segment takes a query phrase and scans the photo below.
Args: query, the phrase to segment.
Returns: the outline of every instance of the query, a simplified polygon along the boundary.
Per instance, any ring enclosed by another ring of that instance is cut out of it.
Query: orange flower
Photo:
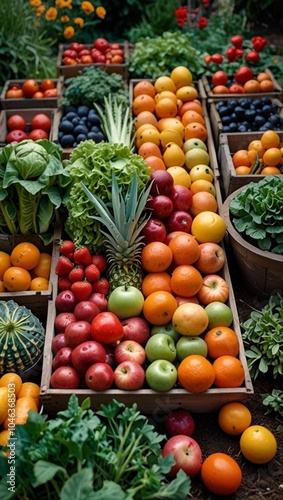
[[[95,11],[95,10],[91,2],[87,1],[84,1],[81,3],[81,7],[83,11],[84,11],[86,15],[89,15]]]
[[[69,26],[64,29],[63,35],[65,39],[69,39],[73,37],[75,33],[75,31],[73,27],[71,26]]]
[[[74,0],[56,0],[55,3],[57,7],[62,8],[67,8],[72,9],[72,1]]]
[[[81,28],[83,28],[84,24],[84,22],[83,18],[79,17],[78,17],[74,19],[74,24],[78,25]]]
[[[100,6],[96,8],[96,12],[97,16],[101,19],[104,19],[106,15],[106,11],[104,7]]]
[[[42,5],[37,8],[36,9],[36,15],[37,17],[41,16],[42,13],[45,12],[45,8],[46,10],[45,6]]]
[[[66,23],[70,21],[70,20],[69,16],[65,15],[63,16],[61,16],[60,20],[62,23]]]
[[[36,8],[40,6],[42,2],[40,1],[42,0],[30,0],[29,3],[31,7],[36,7]]]
[[[56,20],[58,13],[57,9],[54,7],[50,7],[47,11],[45,15],[45,19],[48,21],[52,21]]]

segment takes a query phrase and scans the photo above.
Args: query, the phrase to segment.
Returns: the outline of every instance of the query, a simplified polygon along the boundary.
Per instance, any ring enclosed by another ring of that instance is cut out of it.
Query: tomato
[[[15,114],[8,118],[7,123],[7,128],[9,131],[14,130],[20,130],[25,131],[26,129],[27,124],[25,119],[20,115],[19,114]]]
[[[23,98],[24,96],[22,89],[16,86],[12,86],[11,88],[7,90],[5,97],[6,98],[8,99]]]
[[[114,49],[121,49],[121,45],[118,43],[111,43],[110,46],[111,50]]]
[[[220,70],[216,72],[215,72],[213,76],[212,77],[212,82],[214,86],[219,85],[226,85],[226,84],[228,80],[228,75],[224,71]]]
[[[231,37],[230,41],[234,47],[238,48],[242,48],[243,42],[244,41],[243,37],[239,35],[234,35],[236,36]]]
[[[106,61],[106,57],[105,55],[101,53],[101,54],[96,57],[96,62],[101,63],[105,63]]]
[[[41,129],[47,132],[49,132],[51,128],[51,121],[49,117],[46,114],[42,113],[38,113],[32,118],[31,122],[31,126],[32,130],[37,129]]]
[[[93,59],[91,55],[87,55],[87,54],[80,57],[79,63],[84,64],[91,64],[93,63]]]
[[[74,50],[73,50],[68,49],[63,52],[63,58],[68,57],[66,58],[76,59],[78,56],[78,52]]]
[[[33,79],[29,79],[25,81],[22,86],[22,90],[25,97],[32,97],[35,92],[39,91],[39,85],[36,80]]]
[[[123,326],[117,315],[109,311],[105,311],[100,313],[95,316],[91,324],[91,334],[94,340],[103,344],[112,344],[123,338],[124,332]]]
[[[228,61],[233,62],[236,60],[236,49],[235,47],[231,47],[227,49],[225,53],[226,57],[227,57]]]
[[[244,66],[241,66],[234,76],[237,83],[243,84],[247,82],[249,80],[253,79],[253,74],[252,70],[248,67]]]
[[[104,53],[106,52],[106,51],[109,47],[109,43],[106,39],[101,37],[96,39],[93,44],[93,47],[99,50]]]
[[[81,50],[78,54],[79,58],[80,58],[85,55],[90,55],[91,53],[91,51],[87,49],[85,49]]]
[[[5,141],[7,143],[16,142],[20,142],[28,138],[28,136],[25,131],[19,130],[13,130],[7,134]]]
[[[42,91],[37,91],[39,92],[35,92],[32,97],[33,99],[42,98],[44,97],[44,95]]]
[[[44,130],[40,129],[34,129],[29,133],[28,138],[31,140],[36,141],[42,139],[48,139],[49,137],[48,133]]]
[[[65,57],[63,59],[63,65],[75,65],[77,64],[77,60],[75,58]]]
[[[223,56],[220,54],[216,53],[211,56],[211,61],[217,64],[221,64],[223,61]]]
[[[245,57],[246,61],[256,63],[259,61],[260,57],[259,53],[255,51],[251,51],[247,53]]]
[[[58,94],[57,89],[58,88],[53,88],[55,89],[49,89],[45,90],[43,94],[44,98],[48,98],[57,97]]]
[[[42,92],[46,92],[44,91],[51,89],[55,89],[56,86],[54,81],[51,79],[44,79],[41,84],[40,87]]]
[[[124,60],[122,56],[120,55],[114,55],[111,60],[111,63],[114,64],[122,64]]]
[[[76,52],[80,52],[81,50],[85,49],[85,45],[81,43],[77,42],[72,42],[70,45],[69,49]]]

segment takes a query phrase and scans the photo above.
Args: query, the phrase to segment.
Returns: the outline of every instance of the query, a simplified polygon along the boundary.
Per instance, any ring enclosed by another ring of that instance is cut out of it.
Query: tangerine
[[[12,372],[8,372],[3,375],[0,379],[0,387],[9,387],[9,391],[15,394],[16,397],[18,397],[20,391],[22,386],[22,378],[16,373]]]
[[[229,355],[222,355],[215,359],[213,366],[215,370],[215,378],[214,385],[219,388],[230,388],[241,387],[244,381],[245,377],[245,373],[244,368],[241,362],[237,357]]]
[[[20,391],[18,395],[18,398],[24,397],[28,396],[33,398],[35,400],[37,407],[38,411],[40,408],[40,386],[37,384],[33,382],[23,382]]]
[[[185,140],[187,140],[192,138],[196,138],[201,139],[204,143],[207,139],[207,131],[205,126],[197,122],[192,122],[187,125],[186,125],[184,134]]]
[[[263,155],[265,151],[265,150],[260,139],[256,139],[252,141],[251,141],[248,146],[248,151],[253,150],[254,150],[259,153],[258,154],[258,155],[260,159]]]
[[[204,339],[207,344],[208,350],[208,354],[211,358],[215,359],[221,356],[226,355],[237,356],[239,353],[239,340],[236,332],[232,329],[228,327],[224,326],[218,326],[220,327],[215,327],[206,332]]]
[[[275,88],[275,84],[270,80],[266,79],[264,80],[262,80],[259,84],[260,88],[260,92],[273,92]]]
[[[218,208],[218,206],[217,201],[215,197],[212,193],[205,191],[200,191],[193,194],[191,206],[189,210],[192,216],[194,217],[200,213],[204,211],[210,211],[216,213]]]
[[[183,264],[177,266],[173,271],[171,277],[171,286],[172,290],[175,295],[179,295],[183,297],[191,297],[197,294],[201,287],[203,283],[203,279],[201,273],[192,265],[187,264]],[[170,249],[170,243],[169,246]]]
[[[36,277],[32,279],[30,283],[29,290],[34,291],[45,291],[49,289],[49,280],[45,278],[41,277]]]
[[[181,65],[176,67],[171,71],[170,77],[173,81],[175,85],[175,88],[178,89],[181,87],[191,85],[192,81],[192,74],[190,70],[186,67]]]
[[[215,197],[216,195],[216,190],[213,184],[209,181],[205,179],[199,179],[191,183],[190,189],[193,195],[199,192],[207,192],[211,194]]]
[[[271,75],[269,73],[265,72],[260,72],[257,76],[256,78],[258,82],[260,82],[264,80],[271,80]]]
[[[242,149],[241,149],[237,151],[232,155],[232,160],[234,167],[246,166],[249,167],[251,166],[251,162],[248,155],[248,150]]]
[[[163,97],[163,98],[158,100],[155,105],[155,112],[156,116],[160,119],[160,118],[175,117],[177,114],[177,103],[174,102],[171,98],[167,97]]]
[[[18,291],[28,291],[31,281],[31,276],[29,272],[25,269],[21,267],[16,266],[12,266],[5,271],[3,278],[3,283],[7,291],[11,292]]]
[[[175,329],[179,334],[189,336],[197,336],[203,333],[206,329],[208,325],[209,318],[206,312],[202,306],[195,302],[186,302],[179,305],[172,318],[172,323]]]
[[[145,161],[150,169],[152,170],[150,171],[161,170],[166,170],[166,167],[163,161],[160,157],[153,155],[152,155],[145,158]]]
[[[193,354],[184,358],[179,365],[177,369],[178,380],[181,386],[187,390],[193,393],[200,393],[208,390],[213,384],[215,376],[215,372],[211,363],[204,356],[197,354]]]
[[[52,259],[51,255],[50,254],[45,252],[41,252],[40,254],[40,258],[38,264],[33,269],[32,267],[32,272],[35,276],[47,279],[48,280],[50,276],[51,263]]]
[[[27,242],[23,242],[16,245],[13,249],[11,253],[11,262],[13,266],[18,266],[23,268],[27,270],[30,270],[37,266],[40,260],[40,252],[38,248],[33,243]]]
[[[133,94],[134,98],[138,96],[139,95],[144,94],[148,95],[153,98],[154,98],[156,93],[155,90],[154,86],[150,81],[146,80],[142,80],[135,84],[135,85],[133,89]]]
[[[146,320],[153,325],[164,325],[171,321],[172,317],[178,306],[177,300],[172,293],[165,291],[161,290],[153,292],[145,298],[143,306],[143,314]]]
[[[242,471],[238,464],[233,458],[226,454],[217,452],[210,455],[203,462],[201,469],[201,479],[208,490],[217,495],[225,496],[234,494],[239,488],[242,482]]]
[[[245,93],[258,93],[261,91],[260,88],[260,83],[255,79],[251,79],[244,83],[244,89]]]
[[[7,253],[3,251],[0,251],[0,280],[4,279],[3,278],[4,272],[12,265],[11,262],[11,256]]]
[[[240,438],[240,448],[242,453],[246,459],[253,463],[258,464],[263,464],[267,463],[274,458],[277,450],[277,443],[275,438],[272,432],[264,426],[258,425],[254,425],[248,427],[242,434]]]
[[[214,87],[213,88],[212,90],[213,94],[229,94],[230,92],[228,87],[224,85],[218,85]]]
[[[197,122],[203,125],[205,125],[205,122],[203,116],[197,112],[193,110],[187,110],[183,115],[181,120],[185,128],[189,123],[196,122]]]
[[[266,130],[262,135],[260,140],[264,149],[273,148],[271,147],[278,148],[280,144],[280,138],[279,134],[275,131],[271,130]]]
[[[251,413],[247,407],[243,404],[239,402],[231,402],[224,405],[220,410],[218,414],[218,423],[220,427],[226,434],[233,435],[238,435],[242,434],[244,430],[250,426],[252,419]]]
[[[155,111],[155,103],[154,98],[146,94],[141,94],[139,95],[133,99],[132,106],[132,110],[134,115],[137,116],[140,112],[144,111],[148,111],[152,113]]]
[[[28,419],[28,412],[31,410],[38,412],[37,404],[34,398],[29,396],[26,396],[19,398],[16,400],[15,409],[15,424],[21,425],[25,424]]]
[[[167,270],[172,262],[173,256],[172,251],[169,246],[162,242],[154,241],[144,246],[141,253],[141,263],[144,270],[148,272],[161,272]]]
[[[251,167],[244,166],[240,166],[235,168],[236,175],[248,175],[250,174],[252,169]]]
[[[272,148],[268,148],[263,155],[262,159],[264,164],[268,166],[276,166],[281,164],[282,158],[282,154],[280,149],[275,147],[270,147]]]
[[[171,277],[169,273],[165,271],[161,272],[156,272],[148,273],[144,278],[142,282],[141,289],[142,292],[145,297],[156,291],[166,291],[170,293],[172,292],[171,285]]]
[[[282,174],[281,170],[277,167],[273,166],[267,166],[263,168],[260,173],[263,175],[278,175]]]
[[[196,239],[190,234],[183,234],[185,235],[180,235],[173,237],[169,243],[169,247],[172,251],[173,255],[173,260],[174,264],[178,266],[185,264],[192,264],[197,261],[200,255],[199,245]]]

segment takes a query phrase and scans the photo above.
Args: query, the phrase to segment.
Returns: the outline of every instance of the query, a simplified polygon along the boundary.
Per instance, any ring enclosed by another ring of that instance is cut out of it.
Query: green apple
[[[158,359],[162,359],[167,360],[171,362],[175,360],[176,356],[176,349],[174,340],[168,335],[163,333],[157,333],[150,337],[147,342],[145,346],[145,350],[148,361],[152,362]]]
[[[138,316],[142,313],[144,301],[144,297],[141,291],[137,288],[133,286],[129,285],[122,285],[115,288],[110,294],[108,301],[108,311],[109,311],[117,315],[119,319],[124,319],[132,317]]]
[[[207,312],[209,319],[208,329],[210,329],[219,326],[225,326],[229,327],[232,323],[233,319],[232,309],[226,304],[218,301],[214,301],[209,304],[205,307],[205,311]]]
[[[170,362],[164,359],[160,359],[152,362],[147,368],[145,373],[146,381],[149,387],[153,390],[160,392],[167,392],[173,388],[177,381],[177,370],[175,366]]]
[[[177,357],[180,362],[186,357],[193,354],[197,354],[206,357],[208,352],[207,343],[200,337],[196,337],[181,336],[176,345]]]
[[[172,322],[170,322],[165,325],[157,326],[153,326],[151,329],[151,333],[150,331],[151,336],[156,334],[158,333],[162,333],[168,335],[173,339],[175,343],[179,340],[180,336],[180,335],[176,330],[173,325]]]
[[[207,151],[207,147],[205,143],[200,139],[196,138],[190,138],[185,141],[183,145],[183,149],[184,153],[185,153],[191,149],[195,148],[199,148],[204,150]]]

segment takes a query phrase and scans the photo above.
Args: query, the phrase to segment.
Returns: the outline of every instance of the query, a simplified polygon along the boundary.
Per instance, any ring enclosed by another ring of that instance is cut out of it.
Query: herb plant
[[[266,373],[269,371],[275,379],[283,375],[283,338],[282,334],[283,328],[283,298],[279,293],[271,296],[267,304],[260,311],[252,311],[250,318],[241,324],[242,334],[248,366],[251,377],[255,380],[260,373]]]
[[[262,394],[263,401],[263,405],[267,407],[267,414],[269,414],[273,412],[278,414],[279,418],[280,421],[283,422],[283,390],[277,389],[273,389],[271,393],[272,394]],[[277,429],[278,430],[282,432],[283,432],[283,425],[280,424]]]
[[[246,240],[251,242],[251,244],[262,250],[282,255],[283,253],[283,179],[279,176],[267,176],[257,183],[251,182],[242,190],[233,197],[229,205],[231,220],[235,228],[242,236]]]
[[[168,482],[166,476],[174,463],[173,454],[161,458],[161,444],[165,437],[157,432],[147,418],[138,411],[136,403],[130,409],[114,399],[108,405],[101,405],[101,409],[96,412],[90,409],[89,397],[79,406],[77,397],[74,393],[69,400],[67,410],[58,412],[56,418],[48,420],[46,416],[30,411],[28,422],[24,425],[16,426],[14,436],[17,444],[16,448],[15,467],[17,474],[16,489],[16,498],[22,498],[47,500],[78,498],[82,500],[100,500],[114,498],[118,500],[184,500],[190,493],[191,479],[181,470],[174,481]],[[2,500],[8,500],[15,497],[7,488],[7,477],[10,467],[7,458],[4,454],[0,454],[0,495]]]

